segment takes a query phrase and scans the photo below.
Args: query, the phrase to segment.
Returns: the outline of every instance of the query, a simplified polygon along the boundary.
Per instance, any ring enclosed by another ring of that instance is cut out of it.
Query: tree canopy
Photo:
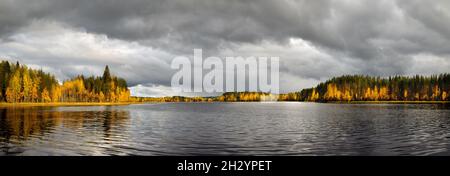
[[[441,75],[422,76],[418,75],[410,77],[406,76],[397,76],[384,78],[359,75],[349,75],[333,78],[315,87],[303,90],[299,92],[290,93],[285,96],[284,100],[299,101],[449,101],[450,81],[450,74],[439,74]]]
[[[118,102],[129,101],[130,93],[126,81],[121,78],[113,76],[110,73],[109,67],[106,65],[103,77],[96,77],[92,76],[85,78],[85,76],[81,75],[69,80],[64,81],[61,86],[54,76],[41,70],[37,70],[31,69],[24,65],[20,65],[19,62],[12,64],[7,61],[2,61],[0,64],[0,102],[8,102],[12,103],[27,102]]]

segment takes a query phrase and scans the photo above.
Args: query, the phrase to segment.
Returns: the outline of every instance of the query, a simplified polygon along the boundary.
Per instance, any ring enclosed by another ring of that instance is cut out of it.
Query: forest
[[[162,97],[131,97],[131,100],[135,102],[240,102],[263,101],[277,101],[278,99],[278,95],[270,94],[271,93],[255,92],[226,92],[219,96],[203,97],[186,97],[182,96]]]
[[[358,75],[349,75],[333,78],[312,88],[304,89],[300,92],[296,92],[280,95],[280,100],[291,101],[318,101],[322,102],[333,101],[449,101],[450,81],[450,74],[446,74],[423,76],[418,75],[409,77],[407,76],[397,76],[384,78]]]
[[[68,80],[63,81],[61,85],[54,76],[41,70],[31,69],[24,65],[20,65],[19,62],[13,64],[3,60],[0,64],[0,102],[17,103],[27,102],[31,103],[44,102],[151,102],[205,102],[218,101],[222,102],[251,101],[309,101],[318,102],[341,101],[449,101],[450,85],[450,74],[447,73],[438,75],[424,76],[419,75],[411,76],[376,77],[364,75],[347,75],[333,78],[322,83],[314,87],[295,92],[277,95],[263,92],[226,92],[219,96],[207,97],[185,97],[181,96],[165,97],[131,97],[127,83],[124,79],[111,75],[110,71],[107,65],[102,76],[93,76],[87,77],[80,75]]]
[[[126,82],[124,79],[116,77],[110,74],[109,67],[106,65],[103,76],[99,77],[92,76],[88,77],[81,75],[69,80],[65,80],[61,85],[54,76],[41,70],[31,69],[24,65],[20,65],[19,62],[12,64],[7,61],[2,61],[0,64],[0,102],[17,103],[31,103],[66,102],[124,102],[129,101],[130,93]]]
[[[293,92],[279,95],[261,92],[227,92],[215,97],[182,97],[178,96],[172,97],[144,98],[132,97],[139,102],[193,102],[208,101],[231,102],[266,101],[306,101],[319,102],[342,101],[432,101],[449,101],[450,81],[450,74],[439,74],[441,75],[423,76],[416,75],[411,77],[403,76],[386,77],[386,78],[358,75],[349,75],[333,78],[312,88],[302,90],[298,92]]]

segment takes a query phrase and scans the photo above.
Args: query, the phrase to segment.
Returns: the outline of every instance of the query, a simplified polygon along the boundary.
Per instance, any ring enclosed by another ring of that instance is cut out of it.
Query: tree
[[[103,75],[103,77],[102,77],[105,82],[107,82],[111,81],[111,76],[110,72],[109,67],[110,66],[106,65]]]
[[[22,101],[25,102],[30,102],[31,98],[32,90],[32,83],[33,85],[28,69],[26,67],[23,69],[22,78]]]
[[[105,95],[107,99],[108,102],[109,100],[111,84],[111,80],[112,82],[110,71],[108,65],[105,67],[104,73],[102,79],[103,81],[103,85],[102,92],[106,94]]]
[[[7,61],[2,61],[0,64],[0,101],[2,101],[6,100],[6,92],[9,81],[9,76],[11,71],[10,67],[10,63]]]
[[[40,79],[41,78],[37,77],[33,80],[31,92],[31,102],[37,102],[39,98],[39,89]]]
[[[41,100],[42,98],[42,102],[51,102],[51,98],[49,93],[47,89],[45,87],[44,90],[43,89],[41,96],[42,96]]]
[[[105,97],[103,93],[104,92],[100,92],[98,95],[98,101],[100,102],[104,102],[105,101]]]
[[[62,93],[61,86],[55,85],[56,86],[52,86],[51,91],[51,95],[50,97],[52,102],[59,102],[62,96]],[[43,97],[42,99],[44,99]]]
[[[8,102],[20,102],[21,94],[21,85],[20,70],[17,69],[12,77],[9,82],[9,84],[7,90],[7,96]]]

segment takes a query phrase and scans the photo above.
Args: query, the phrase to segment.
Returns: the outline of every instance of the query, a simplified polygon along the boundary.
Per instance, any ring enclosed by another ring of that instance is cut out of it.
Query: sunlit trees
[[[64,82],[62,86],[62,101],[65,102],[84,102],[84,99],[83,99],[85,91],[85,87],[83,81],[81,77],[77,77],[77,78],[67,81]]]
[[[77,102],[121,102],[129,100],[130,93],[127,87],[127,83],[124,79],[113,76],[110,73],[109,67],[106,65],[104,73],[102,77],[90,77],[86,78],[82,75],[70,80],[65,81],[62,86],[62,101]]]
[[[95,77],[93,76],[86,78],[82,75],[76,77],[72,79],[64,81],[61,86],[52,74],[45,73],[41,70],[35,70],[19,64],[18,62],[13,65],[6,61],[2,61],[0,64],[0,102],[20,103],[21,102],[117,102],[130,101],[130,92],[127,84],[125,80],[111,75],[108,65],[106,67],[102,77]]]
[[[445,74],[426,76],[421,76],[417,75],[412,77],[398,76],[385,78],[356,75],[349,75],[333,78],[312,88],[304,89],[299,92],[293,92],[285,94],[273,95],[269,93],[257,92],[228,92],[216,97],[183,97],[139,98],[135,97],[131,98],[127,83],[124,79],[112,75],[108,66],[106,66],[102,76],[94,76],[86,77],[82,75],[76,77],[72,79],[66,80],[61,85],[54,76],[39,70],[31,69],[18,63],[12,64],[3,60],[0,64],[0,102],[20,103],[21,102],[112,102],[145,101],[178,102],[213,101],[317,101],[325,102],[328,101],[449,101],[450,83],[450,74]]]
[[[39,77],[35,77],[33,80],[31,91],[31,102],[37,102],[39,98],[39,89],[40,79]]]
[[[8,103],[9,102],[20,102],[21,94],[21,85],[20,70],[17,68],[14,72],[14,73],[10,79],[9,84],[7,88],[6,95]]]
[[[22,73],[22,86],[21,91],[22,89],[21,96],[21,102],[31,102],[32,85],[32,81],[28,70],[26,67],[24,67]]]
[[[397,76],[385,78],[368,76],[354,75],[344,76],[333,78],[312,88],[304,89],[299,92],[293,92],[285,94],[273,95],[268,93],[258,92],[228,92],[216,97],[204,98],[197,99],[192,97],[172,97],[150,98],[143,98],[131,97],[132,101],[159,101],[164,102],[168,101],[172,102],[183,101],[232,101],[272,101],[276,100],[281,101],[318,101],[322,102],[333,101],[449,101],[449,97],[448,93],[450,89],[450,74],[442,74],[440,75],[433,75],[428,77],[422,76],[407,77],[403,76]]]
[[[313,88],[311,94],[309,95],[307,100],[310,101],[315,101],[319,99],[319,93],[315,90],[317,89]]]
[[[50,96],[51,102],[57,102],[61,101],[62,93],[61,86],[57,85],[51,87]],[[42,96],[42,100],[47,97]]]
[[[41,101],[44,102],[51,102],[51,99],[50,94],[46,88],[44,88],[44,90],[42,92],[41,97]]]
[[[44,72],[40,70],[34,70],[27,67],[18,63],[13,65],[6,61],[2,61],[0,64],[0,101],[15,103],[24,102],[41,102],[42,99],[41,94],[45,87],[47,90],[52,86],[58,86],[56,79],[51,75]]]
[[[314,88],[302,90],[299,94],[301,96],[296,100],[301,101],[448,101],[448,92],[450,89],[450,74],[441,74],[427,77],[417,75],[412,77],[398,76],[385,78],[365,76],[355,75],[343,76],[331,79],[321,84]],[[319,94],[319,98],[311,98],[316,96],[316,90]]]

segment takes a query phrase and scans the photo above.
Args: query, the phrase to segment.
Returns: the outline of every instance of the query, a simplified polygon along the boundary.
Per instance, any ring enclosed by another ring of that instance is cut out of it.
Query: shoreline
[[[101,103],[97,102],[66,102],[46,103],[9,103],[1,102],[0,105],[0,107],[30,107],[49,106],[55,106],[53,107],[62,106],[120,106],[134,104],[140,104],[142,103],[126,102],[120,102],[116,103],[102,102]]]
[[[119,102],[115,103],[105,102],[68,102],[46,103],[11,103],[1,102],[0,107],[30,107],[49,106],[53,107],[64,106],[123,106],[135,104],[163,103],[242,103],[269,102],[273,103],[282,102],[299,102],[312,103],[335,104],[450,104],[450,101],[334,101],[322,102],[300,101],[209,101],[187,102],[156,102],[158,101],[152,102]]]
[[[450,101],[329,101],[328,102],[324,102],[322,103],[327,103],[344,104],[450,104]]]

